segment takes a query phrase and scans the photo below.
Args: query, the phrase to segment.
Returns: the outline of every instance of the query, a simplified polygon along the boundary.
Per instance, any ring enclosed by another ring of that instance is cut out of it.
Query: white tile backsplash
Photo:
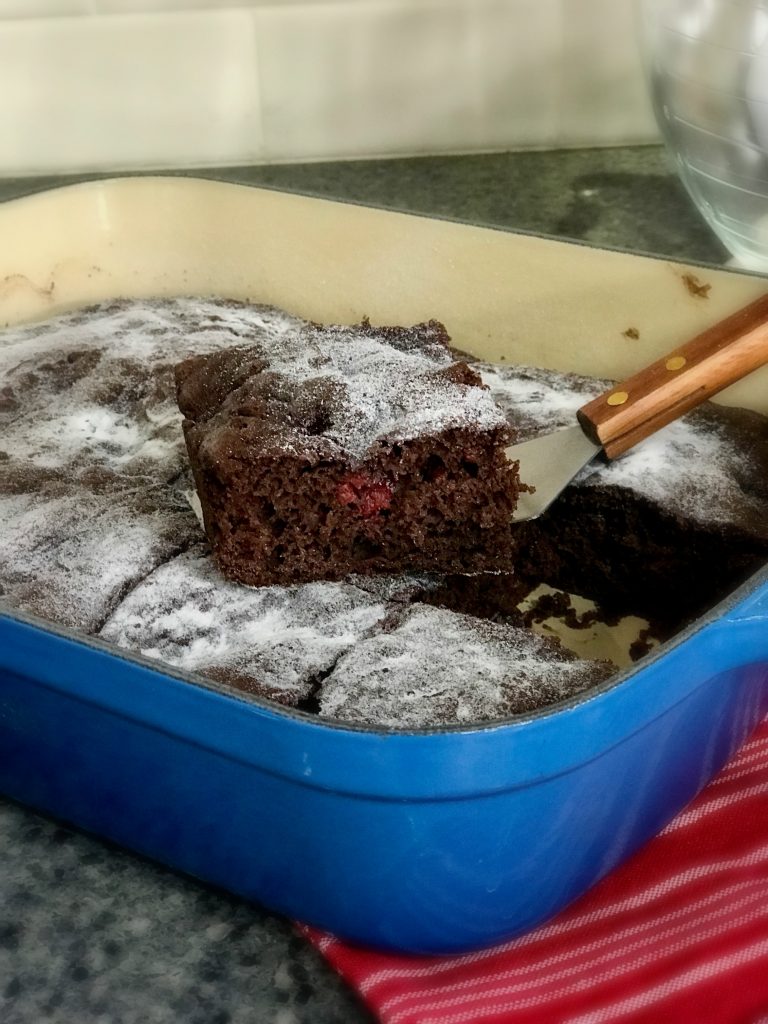
[[[327,158],[351,154],[366,156],[498,148],[554,139],[557,117],[557,85],[543,70],[560,57],[554,40],[559,0],[436,0],[414,4],[411,0],[384,0],[351,8],[342,2],[267,9],[256,12],[265,148],[271,159]]]
[[[253,20],[249,11],[232,10],[170,14],[12,21],[0,26],[0,169],[3,173],[114,168],[128,168],[260,160],[263,154]]]
[[[608,144],[616,140],[641,141],[656,137],[657,132],[645,86],[637,41],[638,29],[634,13],[636,5],[625,0],[587,0],[587,2],[561,2],[563,57],[560,63],[561,73],[558,138],[564,145],[579,144],[585,137],[596,144]]]
[[[0,0],[0,174],[278,161],[642,141],[656,137],[637,55],[630,5],[622,0],[283,0],[255,0],[240,5],[201,0]]]
[[[0,22],[4,19],[23,19],[57,17],[67,15],[86,15],[92,13],[92,5],[89,0],[0,0]]]

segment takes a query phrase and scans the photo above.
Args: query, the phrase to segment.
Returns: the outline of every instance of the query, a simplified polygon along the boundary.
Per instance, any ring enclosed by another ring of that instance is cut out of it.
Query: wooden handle
[[[644,439],[726,387],[768,362],[768,294],[702,333],[686,344],[611,389],[579,410],[578,417],[582,426],[595,443],[601,443],[608,458],[616,458]]]

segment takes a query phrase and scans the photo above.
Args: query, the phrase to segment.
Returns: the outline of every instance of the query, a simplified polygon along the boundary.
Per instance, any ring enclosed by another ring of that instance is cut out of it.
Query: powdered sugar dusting
[[[292,705],[309,694],[314,678],[384,618],[387,606],[358,588],[342,583],[315,583],[290,587],[251,588],[227,582],[215,570],[208,549],[199,545],[157,569],[126,598],[103,627],[100,635],[117,644],[185,670],[192,670]]]
[[[483,621],[443,609],[415,604],[405,611],[397,627],[359,642],[349,653],[343,656],[320,687],[320,714],[325,717],[395,728],[418,728],[447,723],[469,723],[514,715],[564,699],[607,676],[611,670],[606,664],[579,660],[552,641],[520,628]]]
[[[99,464],[119,472],[144,474],[158,470],[167,480],[181,470],[185,460],[171,367],[186,356],[210,353],[228,347],[247,345],[260,348],[271,372],[300,388],[320,377],[337,386],[340,394],[332,424],[323,436],[351,456],[362,456],[376,440],[407,440],[423,433],[471,424],[481,429],[502,426],[505,420],[487,392],[440,375],[455,359],[437,337],[415,348],[393,344],[387,333],[343,327],[318,330],[304,321],[273,308],[194,298],[118,301],[6,331],[0,340],[0,423],[4,424],[0,448],[37,465],[54,468]]]
[[[362,457],[378,439],[407,440],[425,433],[437,433],[453,427],[472,426],[478,429],[491,429],[504,425],[503,417],[487,391],[437,376],[436,371],[446,369],[454,360],[453,355],[438,345],[401,351],[391,345],[386,336],[362,334],[351,328],[324,332],[317,344],[316,354],[325,360],[322,367],[314,367],[311,355],[303,367],[293,361],[271,366],[278,372],[289,372],[300,377],[327,373],[345,389],[346,398],[332,427],[326,434],[353,456]]]
[[[281,424],[280,443],[285,450],[310,450],[360,461],[380,443],[396,443],[462,426],[486,431],[505,427],[504,417],[486,389],[451,369],[456,362],[439,325],[420,325],[411,331],[366,325],[319,327],[306,323],[276,339],[269,333],[259,336],[241,356],[243,367],[256,365],[268,380],[268,397],[278,396],[285,407],[279,419],[274,409],[268,423],[271,444],[277,443],[277,426]],[[262,386],[252,369],[221,405],[223,422],[234,409],[237,418],[251,393]],[[321,403],[324,423],[307,431],[295,412],[313,401]]]
[[[685,417],[643,442],[624,458],[616,460],[584,476],[580,483],[589,487],[601,483],[631,489],[692,521],[725,523],[733,522],[748,510],[753,510],[758,521],[761,516],[768,534],[766,495],[763,499],[741,487],[739,479],[749,475],[750,465],[743,451],[732,442],[723,429],[711,424],[704,430],[697,424],[694,417]]]
[[[70,480],[65,486],[54,483],[32,492],[0,494],[0,592],[16,606],[62,624],[91,632],[97,628],[124,592],[152,568],[200,533],[192,512],[181,505],[165,489],[141,486],[137,491],[119,486],[100,493]]]
[[[745,514],[755,521],[768,519],[768,483],[762,487],[762,494],[746,485],[753,474],[748,455],[725,423],[706,410],[698,410],[672,423],[613,462],[594,462],[581,473],[575,482],[576,486],[610,485],[630,490],[676,514],[698,523],[728,523]],[[520,441],[574,425],[576,412],[580,407],[606,390],[612,383],[553,371],[524,367],[475,364],[494,399],[505,412]],[[766,425],[764,444],[768,450],[768,429]]]
[[[48,468],[58,468],[75,461],[85,450],[90,450],[99,461],[108,461],[115,469],[121,469],[133,459],[144,455],[159,461],[170,454],[171,442],[149,437],[151,429],[143,428],[135,418],[104,407],[84,404],[78,408],[65,409],[40,422],[34,430],[13,429],[6,434],[5,440],[15,457],[27,459],[34,464]]]
[[[531,367],[482,363],[474,363],[495,402],[503,409],[520,433],[519,440],[528,440],[545,433],[572,426],[578,409],[606,389],[610,383],[589,378]]]
[[[400,728],[485,721],[530,710],[577,692],[606,675],[608,666],[577,660],[551,642],[514,626],[482,621],[441,608],[412,603],[440,584],[439,577],[424,575],[253,589],[229,583],[216,572],[187,499],[186,461],[171,369],[180,358],[237,346],[260,347],[272,378],[298,390],[329,379],[336,408],[322,441],[360,456],[380,440],[406,439],[418,432],[468,424],[498,428],[508,416],[523,438],[570,425],[578,408],[609,383],[533,369],[476,364],[491,391],[464,384],[448,370],[454,358],[438,335],[415,348],[383,329],[318,328],[276,310],[203,299],[118,302],[4,333],[0,345],[0,600],[102,636],[122,647],[292,705],[311,695],[316,680],[327,672],[319,697],[323,716]],[[765,522],[768,496],[748,487],[753,465],[726,417],[709,411],[686,417],[614,464],[590,469],[576,484],[581,487],[614,482],[695,521],[734,521],[734,500],[755,510],[755,521]]]
[[[286,333],[297,330],[302,322],[278,310],[200,299],[170,299],[151,301],[120,301],[6,331],[0,337],[0,448],[41,468],[64,469],[100,465],[121,473],[135,473],[171,479],[184,466],[186,459],[173,383],[173,365],[182,358],[264,338],[275,348]]]
[[[347,577],[347,582],[359,587],[382,601],[393,602],[407,602],[424,593],[438,589],[444,583],[444,577],[435,573],[405,573],[388,576],[367,576],[352,574]]]
[[[249,342],[259,335],[269,336],[273,343],[303,323],[288,313],[274,308],[213,299],[185,297],[153,300],[130,299],[106,303],[62,315],[43,322],[38,322],[4,330],[0,344],[0,374],[23,364],[28,360],[38,363],[49,351],[90,350],[109,353],[111,358],[133,360],[152,367],[173,364],[186,355],[213,351],[229,345]]]

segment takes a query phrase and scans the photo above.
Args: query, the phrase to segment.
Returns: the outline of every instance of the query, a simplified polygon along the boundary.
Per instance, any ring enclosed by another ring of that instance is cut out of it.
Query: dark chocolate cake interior
[[[349,328],[307,326],[277,338],[266,333],[256,344],[193,357],[177,366],[178,399],[185,418],[184,429],[207,532],[217,564],[228,578],[255,585],[341,579],[350,573],[419,571],[474,572],[495,567],[497,540],[515,509],[519,487],[515,465],[504,455],[513,435],[477,372],[453,355],[443,326],[431,322],[411,328],[374,328],[365,323]]]

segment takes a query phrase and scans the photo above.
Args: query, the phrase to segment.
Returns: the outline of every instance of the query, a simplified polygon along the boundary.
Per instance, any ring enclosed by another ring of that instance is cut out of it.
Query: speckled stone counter
[[[181,173],[268,187],[517,230],[522,230],[704,263],[722,263],[728,257],[720,243],[699,217],[674,174],[661,146],[439,157],[186,171]],[[104,175],[85,175],[75,178],[0,179],[0,201],[54,186]]]
[[[256,907],[0,800],[0,1022],[9,1024],[171,1024],[362,1024],[371,1018],[288,923]],[[699,262],[723,263],[727,255],[692,207],[657,147],[629,148],[233,169],[199,172],[208,176],[514,229],[525,230]],[[0,179],[0,201],[74,179]]]

